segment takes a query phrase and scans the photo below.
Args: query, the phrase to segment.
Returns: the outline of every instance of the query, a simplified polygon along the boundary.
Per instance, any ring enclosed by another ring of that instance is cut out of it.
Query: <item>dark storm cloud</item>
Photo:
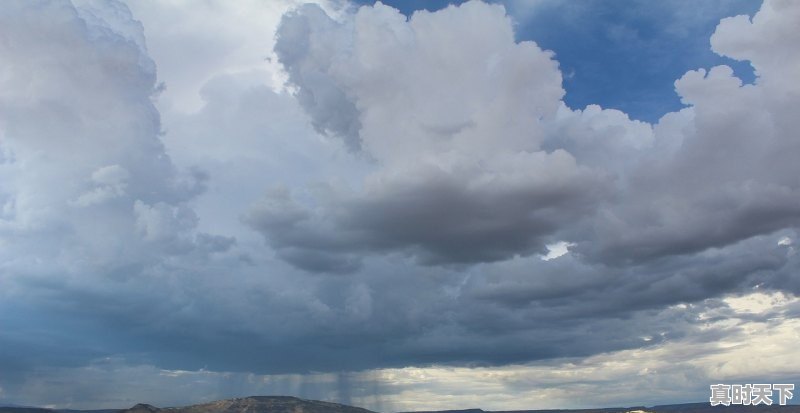
[[[353,259],[344,254],[341,261],[335,259],[338,252],[359,253],[404,250],[423,264],[465,264],[497,261],[519,254],[546,253],[546,240],[559,226],[589,213],[589,208],[602,193],[606,185],[603,180],[584,173],[571,179],[544,183],[530,188],[498,185],[471,185],[461,182],[459,177],[437,171],[415,177],[416,182],[404,182],[326,207],[335,210],[330,216],[315,216],[283,192],[266,199],[252,209],[245,221],[263,233],[284,259],[307,270],[325,272],[359,269],[351,263]]]
[[[145,280],[139,280],[143,290],[127,290],[124,295],[94,294],[60,289],[25,306],[20,303],[9,303],[23,319],[36,320],[34,313],[22,309],[34,307],[40,316],[57,313],[46,331],[35,334],[28,328],[14,327],[20,339],[4,364],[12,371],[24,371],[42,363],[51,366],[74,366],[114,354],[133,362],[153,364],[166,369],[228,371],[263,373],[299,373],[437,364],[503,365],[559,357],[576,357],[645,346],[688,337],[713,341],[713,332],[700,333],[699,314],[718,304],[702,300],[746,290],[764,283],[788,264],[784,247],[760,251],[765,243],[743,243],[722,256],[687,259],[625,270],[589,266],[569,257],[546,262],[535,258],[463,273],[430,269],[425,273],[411,273],[399,268],[367,265],[365,271],[372,276],[326,277],[304,280],[304,292],[274,291],[260,282],[230,293],[237,302],[226,302],[226,294],[208,295],[211,285],[182,290],[180,300],[172,289],[148,293]],[[196,268],[184,276],[208,283],[202,269]],[[672,307],[685,302],[699,303],[689,310]]]

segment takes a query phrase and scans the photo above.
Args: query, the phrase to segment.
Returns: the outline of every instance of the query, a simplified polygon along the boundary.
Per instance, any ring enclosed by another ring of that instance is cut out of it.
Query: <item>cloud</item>
[[[743,85],[727,65],[688,72],[675,83],[677,93],[688,107],[682,115],[668,114],[656,128],[656,140],[677,141],[680,145],[670,154],[653,153],[628,172],[632,179],[622,204],[604,210],[605,220],[596,224],[597,238],[605,241],[578,248],[595,249],[606,260],[643,260],[702,251],[712,247],[721,248],[754,236],[797,226],[800,210],[796,208],[798,193],[795,163],[789,159],[798,149],[792,137],[792,130],[799,126],[790,112],[799,102],[796,95],[784,92],[793,88],[790,74],[782,69],[793,67],[795,56],[780,43],[771,43],[769,35],[757,35],[749,29],[735,28],[748,18],[742,16],[723,20],[712,38],[713,50],[736,58],[743,58],[741,32],[750,33],[747,42],[757,45],[764,55],[779,56],[785,64],[775,65],[773,58],[750,54],[758,76],[754,85]],[[771,27],[790,36],[791,7],[779,16],[772,9],[788,6],[779,2],[767,2],[752,19],[756,28],[767,18]]]
[[[108,201],[112,199],[121,197],[125,195],[125,190],[129,176],[128,171],[118,165],[109,165],[96,170],[91,174],[91,179],[96,186],[91,190],[79,196],[75,204],[81,206],[87,206]]]
[[[364,179],[363,191],[331,186],[313,192],[313,207],[297,201],[291,193],[265,199],[251,210],[246,221],[263,233],[275,249],[290,251],[291,263],[320,262],[324,253],[332,271],[358,268],[329,260],[331,252],[353,253],[399,251],[412,255],[423,264],[456,264],[492,261],[544,252],[547,239],[561,224],[579,219],[590,212],[585,208],[603,197],[610,182],[602,172],[578,165],[567,151],[542,151],[545,120],[555,117],[563,93],[560,74],[550,52],[540,50],[533,42],[515,43],[511,24],[502,7],[473,2],[432,13],[418,12],[409,19],[388,6],[363,7],[339,23],[314,6],[306,6],[285,17],[278,31],[276,51],[297,90],[297,98],[319,130],[344,140],[346,145],[374,161],[377,170]],[[328,271],[325,266],[315,265],[310,270]]]
[[[757,85],[745,85],[725,66],[689,72],[676,82],[676,89],[689,108],[668,115],[656,126],[629,119],[624,113],[593,106],[575,112],[563,106],[559,72],[551,55],[530,42],[514,43],[510,24],[501,7],[474,2],[432,13],[419,11],[408,19],[387,6],[364,7],[344,22],[331,19],[318,7],[306,6],[284,17],[275,47],[303,106],[316,123],[349,124],[347,131],[321,127],[375,161],[375,169],[358,189],[332,187],[315,191],[305,205],[292,193],[282,195],[281,205],[302,216],[291,222],[275,221],[284,212],[268,199],[253,208],[246,220],[293,263],[315,262],[311,271],[326,271],[322,255],[333,273],[359,267],[346,264],[362,253],[396,251],[411,255],[424,265],[487,262],[545,252],[544,243],[566,236],[586,258],[612,263],[636,262],[720,247],[797,224],[797,191],[789,158],[778,162],[781,170],[770,174],[767,165],[785,156],[793,121],[771,116],[796,105],[784,95],[770,93],[762,69]],[[728,26],[741,20],[723,20],[713,44],[724,44]],[[760,22],[773,6],[768,6],[753,19]],[[479,24],[470,19],[479,14],[484,17]]]
[[[584,355],[640,346],[629,338],[649,322],[633,323],[629,330],[612,322],[615,316],[638,314],[763,286],[794,291],[788,273],[796,258],[777,242],[797,227],[796,170],[782,153],[790,153],[793,121],[783,113],[798,104],[791,95],[771,92],[762,73],[754,85],[743,85],[726,66],[687,72],[675,85],[687,108],[666,115],[655,125],[632,120],[623,112],[592,106],[573,112],[561,102],[560,76],[550,54],[529,43],[516,43],[502,8],[474,2],[432,13],[418,12],[408,19],[386,6],[365,7],[337,21],[310,5],[284,17],[276,47],[307,114],[327,120],[343,98],[358,111],[340,115],[358,124],[358,148],[352,145],[356,136],[327,129],[327,134],[372,160],[374,166],[359,185],[331,181],[311,187],[275,190],[253,205],[244,221],[262,233],[281,259],[308,272],[375,274],[384,270],[357,264],[372,257],[412,257],[412,263],[437,267],[449,275],[444,290],[454,297],[449,318],[432,321],[439,326],[425,335],[409,334],[402,351],[420,361],[505,363],[559,356]],[[569,255],[542,264],[534,257],[556,242],[570,242]],[[590,325],[606,325],[617,334],[595,336],[592,345],[577,342]],[[337,99],[302,103],[317,90],[338,89]],[[674,338],[696,334],[694,327],[674,325]],[[491,76],[499,68],[529,68],[514,75]],[[529,334],[536,334],[535,344],[520,349],[510,342],[525,342]],[[326,86],[304,80],[312,71]],[[464,42],[482,29],[493,34]],[[507,87],[509,79],[517,79],[524,88]],[[477,12],[485,17],[479,24],[470,20]],[[768,12],[761,11],[752,21],[764,19]],[[725,35],[725,20],[716,37]]]
[[[203,86],[216,76],[250,73],[258,73],[266,85],[280,86],[286,77],[280,73],[272,48],[275,29],[283,13],[302,2],[298,0],[278,0],[267,2],[252,0],[241,1],[231,5],[223,5],[215,2],[199,4],[183,0],[170,0],[165,2],[153,3],[132,1],[126,2],[136,19],[145,23],[149,54],[158,64],[158,77],[165,85],[168,92],[163,94],[157,103],[160,109],[190,113],[201,109],[204,103],[200,92]],[[323,2],[323,6],[331,13],[336,11]]]
[[[95,337],[81,337],[78,331],[99,332],[76,321],[107,310],[111,319],[124,310],[119,299],[138,290],[129,285],[158,272],[175,256],[187,256],[187,261],[201,261],[234,240],[198,232],[190,202],[203,191],[206,177],[202,171],[176,168],[161,141],[161,120],[153,102],[158,90],[154,63],[147,54],[142,27],[121,2],[13,2],[3,6],[0,57],[4,62],[0,88],[0,144],[4,155],[0,170],[0,199],[4,205],[0,223],[0,277],[4,285],[5,311],[16,314],[13,331],[4,337],[4,348],[12,350],[2,356],[3,371],[22,371],[42,362],[71,366],[108,351],[91,344]],[[37,330],[55,318],[63,320],[51,326],[52,333]],[[63,312],[76,318],[47,315],[47,311]],[[28,312],[21,303],[42,307]]]
[[[22,382],[13,384],[6,389],[15,396],[10,400],[40,400],[44,403],[67,407],[109,408],[146,402],[161,406],[173,406],[255,394],[278,394],[325,400],[342,400],[377,411],[417,411],[480,406],[487,410],[540,408],[590,408],[600,406],[637,406],[703,400],[707,395],[709,382],[749,383],[767,375],[776,382],[795,382],[798,378],[793,366],[798,298],[779,293],[757,292],[691,305],[671,306],[661,312],[674,315],[690,314],[703,324],[697,334],[662,342],[653,346],[598,354],[583,358],[557,358],[544,361],[479,367],[437,366],[390,368],[345,373],[261,374],[160,368],[149,364],[137,364],[118,358],[97,358],[85,366],[73,367],[42,368]],[[642,342],[661,340],[660,334],[635,337]]]
[[[792,22],[796,20],[799,12],[797,7],[786,1],[765,1],[758,13],[749,20],[745,15],[726,18],[721,21],[711,39],[712,49],[717,53],[738,60],[749,61],[758,76],[758,85],[768,89],[771,94],[782,95],[779,89],[783,89],[785,93],[791,90],[796,90],[797,85],[787,82],[797,70],[800,64],[800,58],[792,46],[798,38],[797,30],[792,30]]]
[[[125,400],[187,402],[197,395],[189,386],[220,397],[272,390],[362,402],[380,375],[375,392],[422,409],[426,397],[437,397],[441,407],[467,392],[497,391],[496,406],[512,406],[510,394],[523,393],[520,403],[559,402],[601,391],[576,377],[588,376],[620,397],[587,401],[580,406],[617,403],[635,397],[625,386],[643,389],[681,380],[686,370],[736,380],[746,374],[723,364],[726,356],[742,354],[716,343],[764,343],[745,334],[751,330],[783,344],[796,319],[798,184],[794,81],[779,63],[793,64],[796,53],[771,32],[792,32],[793,3],[766,3],[752,21],[723,20],[711,43],[717,52],[752,60],[760,78],[746,86],[724,66],[687,72],[674,86],[687,107],[652,124],[631,120],[627,113],[594,105],[575,111],[566,106],[556,57],[531,42],[515,42],[513,25],[501,6],[472,2],[406,18],[383,4],[357,9],[301,6],[280,20],[270,13],[271,27],[236,27],[234,32],[278,34],[275,52],[282,67],[253,63],[271,52],[269,38],[237,48],[224,34],[219,49],[235,48],[238,58],[214,60],[176,89],[169,84],[207,54],[187,49],[209,33],[201,23],[182,26],[183,40],[175,40],[158,17],[159,4],[141,6],[142,24],[120,3],[53,2],[6,4],[0,21],[2,71],[0,78],[0,318],[0,387],[27,403],[69,404],[67,393],[46,391],[90,377],[75,393],[85,394],[86,406],[107,407]],[[753,376],[788,378],[783,357],[765,358],[770,363]],[[325,386],[305,388],[301,376],[326,371]],[[168,62],[161,88],[149,50]],[[235,26],[238,6],[221,4],[220,18]],[[118,391],[97,383],[159,383]],[[566,245],[566,254],[543,261],[553,245]],[[159,391],[173,384],[183,386],[179,395]],[[458,389],[446,384],[464,381],[477,387]],[[171,48],[188,60],[164,58]],[[653,401],[666,401],[678,393],[663,392]],[[290,81],[285,89],[274,85],[281,77]],[[203,7],[192,18],[210,18]],[[787,344],[782,356],[797,356]],[[427,391],[426,374],[436,383]]]

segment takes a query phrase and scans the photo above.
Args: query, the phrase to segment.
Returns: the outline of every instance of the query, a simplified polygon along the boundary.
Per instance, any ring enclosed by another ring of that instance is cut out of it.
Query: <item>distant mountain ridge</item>
[[[330,402],[302,399],[290,396],[254,396],[250,397],[229,399],[187,406],[162,408],[146,404],[138,404],[126,409],[81,410],[9,406],[0,406],[0,413],[377,413],[367,409]],[[800,413],[800,405],[791,405],[783,406],[775,405],[743,406],[739,405],[711,407],[708,402],[667,405],[661,405],[650,407],[641,406],[587,409],[557,409],[490,411],[477,408],[471,409],[404,412],[407,413]]]
[[[376,413],[362,408],[328,402],[312,400],[307,400],[289,396],[252,396],[252,397],[228,399],[181,407],[160,408],[145,404],[138,404],[129,409],[122,410],[118,413]]]
[[[65,409],[49,409],[43,408],[10,406],[6,407],[0,407],[0,413],[376,413],[366,409],[335,403],[313,400],[307,400],[289,396],[254,396],[250,397],[228,399],[199,404],[180,407],[169,407],[163,408],[141,403],[126,409],[81,410]]]

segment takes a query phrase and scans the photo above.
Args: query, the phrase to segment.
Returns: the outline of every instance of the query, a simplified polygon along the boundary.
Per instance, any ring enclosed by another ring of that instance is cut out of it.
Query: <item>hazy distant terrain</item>
[[[156,412],[165,413],[371,413],[370,411],[362,408],[315,400],[307,400],[286,396],[256,396],[252,397],[229,399],[182,407],[165,408],[161,409],[150,405],[140,404],[119,413],[152,413]]]
[[[367,409],[322,401],[308,400],[286,396],[255,396],[251,397],[229,399],[200,404],[179,407],[168,407],[162,408],[146,404],[137,404],[131,408],[98,410],[82,410],[48,409],[28,407],[0,407],[0,413],[157,413],[291,413],[374,413]]]
[[[252,396],[252,397],[229,399],[187,406],[162,408],[146,404],[139,404],[126,409],[82,410],[52,409],[29,407],[0,407],[0,413],[375,413],[367,409],[335,403],[303,399],[287,396]],[[741,406],[742,405],[713,407],[706,403],[689,403],[685,404],[663,405],[649,407],[640,406],[587,409],[566,409],[487,411],[478,408],[470,409],[433,411],[418,411],[413,413],[607,413],[778,413],[800,413],[800,405],[781,406],[777,405]]]

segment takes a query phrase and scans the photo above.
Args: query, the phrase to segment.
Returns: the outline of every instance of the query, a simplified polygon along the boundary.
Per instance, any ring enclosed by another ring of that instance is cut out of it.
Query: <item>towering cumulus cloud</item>
[[[630,177],[623,202],[604,210],[604,220],[596,223],[594,236],[585,240],[581,249],[598,254],[600,258],[613,261],[637,261],[700,252],[712,247],[722,248],[757,235],[765,235],[784,228],[795,228],[800,220],[800,182],[797,178],[798,164],[793,161],[800,153],[800,143],[793,132],[800,124],[793,113],[800,103],[796,81],[799,53],[787,45],[796,39],[797,6],[786,2],[767,2],[751,22],[745,15],[723,20],[711,40],[714,52],[750,61],[758,77],[754,85],[743,85],[727,66],[690,71],[674,84],[687,109],[664,116],[656,129],[656,142],[675,140],[673,152],[656,151],[627,173]]]
[[[791,29],[793,4],[769,1],[750,23],[746,15],[723,20],[711,42],[717,53],[751,61],[759,78],[754,85],[743,85],[727,66],[689,72],[675,83],[687,109],[666,115],[655,127],[629,119],[624,113],[592,106],[574,112],[563,105],[560,73],[551,53],[530,42],[515,43],[510,21],[500,6],[471,2],[432,13],[419,12],[408,18],[380,3],[335,22],[316,6],[306,6],[285,17],[279,30],[276,49],[302,104],[319,131],[343,140],[347,146],[374,161],[374,172],[357,188],[328,187],[302,202],[296,194],[280,190],[254,207],[247,219],[286,260],[311,271],[354,271],[354,256],[391,251],[408,254],[424,265],[487,262],[546,252],[544,245],[563,239],[575,244],[572,250],[588,261],[612,264],[637,264],[664,257],[698,253],[794,226],[798,220],[797,143],[791,132],[797,125],[792,113],[797,104],[793,78],[797,65]]]
[[[515,43],[511,22],[502,7],[473,2],[432,13],[418,12],[408,19],[392,8],[380,4],[362,8],[342,22],[332,20],[318,6],[308,5],[285,17],[279,29],[276,50],[297,89],[297,97],[317,127],[375,162],[376,171],[365,179],[363,188],[329,188],[314,197],[314,206],[297,201],[295,194],[281,192],[266,199],[252,210],[247,221],[263,232],[282,256],[296,265],[315,271],[340,271],[354,269],[353,256],[395,250],[413,256],[422,264],[447,264],[488,262],[546,252],[545,245],[558,227],[584,217],[608,192],[610,180],[606,172],[577,164],[575,158],[565,150],[544,151],[545,126],[555,118],[563,93],[560,73],[551,53],[539,49],[534,42]]]
[[[137,292],[153,290],[151,280],[164,272],[163,267],[168,261],[227,248],[234,240],[195,232],[197,216],[187,202],[203,191],[205,175],[198,171],[181,172],[172,164],[159,137],[161,132],[160,119],[152,100],[158,92],[154,62],[147,55],[141,24],[133,20],[127,7],[119,2],[13,1],[4,3],[0,15],[0,225],[0,277],[4,319],[9,328],[0,333],[3,349],[0,360],[4,374],[50,361],[54,365],[109,353],[90,344],[105,336],[88,336],[71,322],[82,318],[81,314],[108,318],[145,316]],[[51,310],[67,319],[51,322],[52,330],[35,323]],[[49,331],[43,338],[34,331]],[[173,263],[172,271],[183,266]]]
[[[3,202],[2,236],[15,241],[3,253],[15,257],[12,265],[16,271],[27,272],[34,256],[42,254],[63,257],[64,262],[52,262],[52,271],[80,272],[98,266],[110,271],[140,260],[152,241],[169,241],[169,245],[160,245],[150,252],[160,254],[160,247],[180,249],[182,233],[193,226],[193,213],[183,203],[202,190],[202,174],[180,174],[176,171],[159,140],[160,120],[151,100],[156,91],[155,64],[147,57],[141,25],[132,20],[126,6],[113,2],[86,2],[77,7],[68,2],[12,2],[4,5],[2,59],[5,63],[0,88],[0,121],[3,153],[1,193]],[[39,245],[39,235],[45,233],[51,246]]]

